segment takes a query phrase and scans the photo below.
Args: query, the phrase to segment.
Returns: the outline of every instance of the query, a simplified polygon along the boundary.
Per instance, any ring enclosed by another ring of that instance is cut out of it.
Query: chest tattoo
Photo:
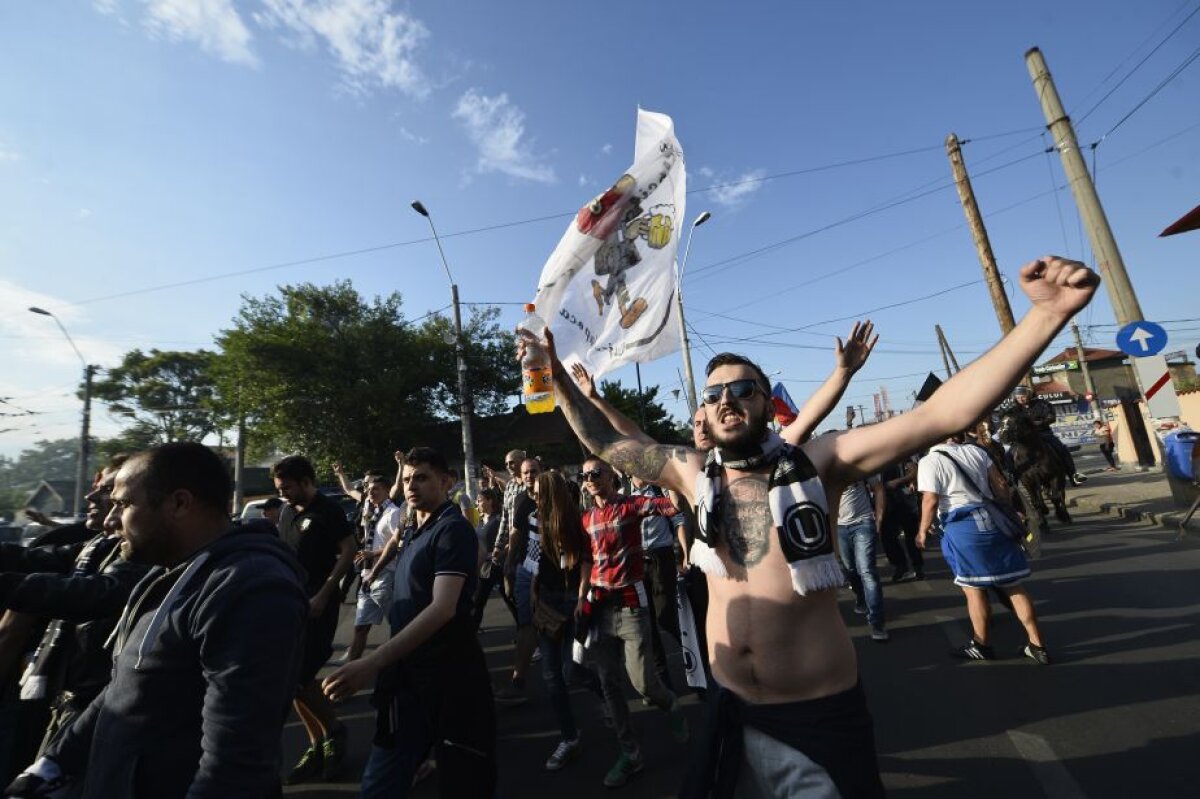
[[[773,525],[768,502],[768,484],[766,478],[754,476],[738,479],[722,490],[721,505],[721,523],[728,541],[730,556],[734,563],[744,567],[752,567],[760,563],[768,552]]]

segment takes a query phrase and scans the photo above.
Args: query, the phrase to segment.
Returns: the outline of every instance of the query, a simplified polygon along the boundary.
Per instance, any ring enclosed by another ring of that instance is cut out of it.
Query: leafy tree
[[[600,380],[599,393],[606,401],[639,426],[652,438],[661,443],[674,443],[691,445],[692,441],[689,429],[678,424],[662,404],[657,401],[659,386],[644,387],[641,396],[643,402],[639,403],[637,389],[625,389],[620,382]]]
[[[80,439],[69,438],[65,439],[37,441],[32,447],[22,450],[14,461],[6,459],[4,463],[0,463],[0,486],[9,487],[31,487],[41,480],[71,480],[75,478]]]
[[[141,442],[160,443],[184,440],[199,441],[218,430],[218,419],[213,407],[215,388],[211,374],[214,353],[201,350],[193,352],[151,350],[148,354],[136,349],[125,355],[120,365],[109,370],[106,378],[95,382],[93,393],[96,398],[107,403],[112,411],[132,419],[136,439]]]
[[[246,297],[231,327],[217,336],[222,351],[212,370],[219,392],[219,406],[226,417],[246,419],[252,455],[264,456],[278,452],[302,452],[324,467],[340,459],[351,469],[388,466],[394,449],[410,445],[420,430],[437,421],[458,417],[458,387],[451,321],[437,315],[415,324],[405,321],[399,293],[366,300],[345,280],[323,288],[309,283],[280,287],[278,296]],[[520,382],[511,337],[498,329],[494,308],[472,314],[464,328],[468,384],[477,412],[488,413],[500,407]]]

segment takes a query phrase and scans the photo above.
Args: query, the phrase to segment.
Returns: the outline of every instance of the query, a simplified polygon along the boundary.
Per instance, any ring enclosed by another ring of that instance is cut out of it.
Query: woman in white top
[[[995,588],[1004,593],[1028,634],[1029,642],[1024,651],[1025,656],[1045,666],[1050,662],[1042,641],[1031,599],[1019,582],[1031,572],[1019,543],[1000,531],[989,516],[983,497],[1005,503],[1009,501],[1008,488],[986,450],[974,444],[964,444],[960,435],[932,448],[918,465],[917,488],[923,493],[921,518],[916,544],[923,549],[936,512],[940,518],[944,533],[942,544],[943,554],[966,598],[974,637],[951,654],[967,659],[990,660],[996,656],[988,642],[988,627],[991,611],[987,588]]]

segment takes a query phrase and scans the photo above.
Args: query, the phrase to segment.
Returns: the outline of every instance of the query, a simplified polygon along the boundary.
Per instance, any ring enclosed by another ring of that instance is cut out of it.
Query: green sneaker
[[[605,776],[603,783],[605,787],[614,788],[625,786],[631,776],[641,771],[645,765],[639,752],[632,755],[622,752],[617,761]]]
[[[346,755],[346,742],[348,731],[344,724],[321,742],[323,758],[322,778],[327,782],[334,780],[337,776]]]
[[[323,774],[324,758],[323,749],[317,745],[313,745],[306,750],[296,765],[284,780],[285,785],[295,785],[310,781]]]
[[[669,724],[672,737],[679,743],[686,743],[689,739],[689,729],[688,722],[677,699],[669,711]]]

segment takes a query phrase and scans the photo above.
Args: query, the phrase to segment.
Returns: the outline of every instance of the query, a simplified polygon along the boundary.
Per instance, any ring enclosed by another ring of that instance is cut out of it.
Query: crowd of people
[[[336,704],[369,690],[377,717],[360,787],[363,797],[400,797],[435,766],[441,796],[484,799],[497,795],[496,713],[531,700],[527,681],[538,660],[559,739],[542,766],[565,769],[581,750],[578,702],[592,701],[612,731],[616,759],[604,775],[578,775],[620,788],[645,766],[627,699],[629,687],[662,716],[651,721],[691,754],[682,797],[882,797],[866,691],[837,601],[847,585],[877,644],[890,641],[875,546],[881,540],[895,582],[925,578],[923,551],[938,526],[944,558],[965,596],[973,637],[953,654],[975,661],[996,656],[988,642],[991,591],[1016,614],[1029,636],[1023,655],[1041,665],[1051,662],[1023,579],[1030,573],[1011,514],[1003,450],[979,427],[1073,314],[1089,301],[1099,280],[1082,264],[1049,257],[1023,267],[1019,281],[1034,306],[1013,332],[916,409],[884,422],[813,437],[877,341],[869,322],[838,343],[834,371],[789,425],[774,431],[770,383],[757,363],[727,352],[710,360],[693,425],[693,446],[656,443],[602,399],[582,365],[563,366],[546,338],[558,403],[588,454],[581,465],[551,464],[515,449],[470,492],[440,451],[418,446],[397,455],[396,477],[370,471],[355,485],[335,466],[341,487],[361,504],[353,520],[320,489],[314,464],[301,455],[286,456],[271,468],[280,499],[259,520],[230,523],[231,484],[223,459],[201,443],[170,443],[114,460],[96,477],[85,520],[27,548],[0,545],[0,675],[20,691],[19,715],[9,717],[9,797],[267,797],[280,793],[282,725],[294,711],[310,743],[282,783],[347,778],[347,729]],[[511,673],[494,689],[478,636],[485,606],[494,599],[506,605],[516,630]],[[353,638],[329,674],[341,604],[356,581]],[[668,669],[668,653],[686,641],[701,659],[679,685]],[[704,698],[704,723],[689,727],[679,699],[690,688]],[[390,636],[372,650],[368,634],[386,621]],[[23,672],[19,653],[40,639]]]

